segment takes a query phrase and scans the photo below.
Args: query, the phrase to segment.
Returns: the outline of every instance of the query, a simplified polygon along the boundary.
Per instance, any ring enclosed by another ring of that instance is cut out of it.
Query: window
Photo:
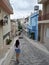
[[[4,20],[5,24],[7,23],[8,25],[8,16],[6,16],[8,15],[4,16]]]

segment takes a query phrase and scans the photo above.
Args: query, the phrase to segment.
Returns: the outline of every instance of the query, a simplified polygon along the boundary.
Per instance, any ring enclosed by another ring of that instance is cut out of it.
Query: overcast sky
[[[31,12],[34,12],[34,6],[37,5],[37,0],[10,0],[11,6],[12,4],[14,14],[12,16],[11,14],[11,19],[15,19],[25,17],[29,15],[30,15]],[[40,7],[40,9],[42,9],[41,5],[39,5]]]

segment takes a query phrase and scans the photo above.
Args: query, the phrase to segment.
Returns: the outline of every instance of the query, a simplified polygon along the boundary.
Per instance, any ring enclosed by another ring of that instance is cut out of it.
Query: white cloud
[[[15,11],[13,15],[11,15],[11,19],[16,18],[14,19],[21,18],[25,17],[29,15],[30,15],[30,11]]]
[[[10,0],[11,4],[13,8],[14,14],[10,16],[12,17],[10,18],[18,18],[25,17],[30,14],[30,13],[34,11],[34,7],[37,3],[37,0]]]

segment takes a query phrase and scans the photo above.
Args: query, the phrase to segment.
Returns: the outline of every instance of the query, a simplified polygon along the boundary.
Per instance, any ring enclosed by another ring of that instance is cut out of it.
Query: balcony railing
[[[44,14],[46,15],[42,15],[38,17],[39,22],[40,21],[45,20],[49,20],[49,14]]]

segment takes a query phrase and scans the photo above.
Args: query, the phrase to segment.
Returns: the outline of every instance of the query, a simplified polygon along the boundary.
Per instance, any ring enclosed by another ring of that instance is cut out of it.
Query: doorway
[[[34,41],[35,39],[35,33],[33,31],[31,34],[31,37]]]

